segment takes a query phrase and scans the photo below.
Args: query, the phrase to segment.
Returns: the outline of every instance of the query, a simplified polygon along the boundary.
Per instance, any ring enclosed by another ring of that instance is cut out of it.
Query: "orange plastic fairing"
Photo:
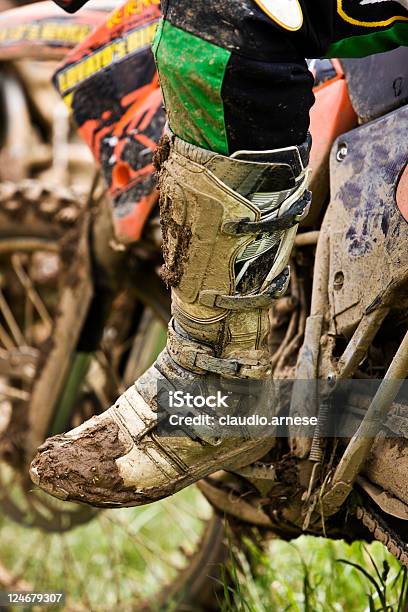
[[[336,79],[325,82],[314,89],[316,101],[310,112],[310,129],[313,141],[310,162],[312,173],[311,189],[313,193],[313,203],[312,210],[306,220],[306,224],[313,224],[325,201],[328,193],[329,177],[328,159],[334,140],[343,133],[348,131],[357,125],[357,117],[352,107],[348,93],[346,82],[341,72]]]

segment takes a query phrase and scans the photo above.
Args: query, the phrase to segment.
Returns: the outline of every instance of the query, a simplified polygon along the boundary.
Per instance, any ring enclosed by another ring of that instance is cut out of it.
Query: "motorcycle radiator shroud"
[[[357,325],[365,313],[379,307],[392,298],[392,308],[406,312],[408,301],[408,225],[397,205],[396,195],[400,184],[404,179],[408,157],[408,140],[403,136],[408,130],[408,106],[404,106],[374,121],[361,126],[341,136],[333,146],[330,163],[331,187],[331,200],[321,231],[328,235],[330,248],[329,287],[330,318],[334,321],[335,333],[347,336]]]

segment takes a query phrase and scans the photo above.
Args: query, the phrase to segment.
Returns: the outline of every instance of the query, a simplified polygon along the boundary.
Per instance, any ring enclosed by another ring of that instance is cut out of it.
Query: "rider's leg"
[[[156,56],[171,130],[159,151],[161,202],[166,280],[172,288],[173,315],[167,347],[153,367],[106,412],[64,436],[57,436],[46,443],[33,466],[33,479],[56,496],[104,505],[145,503],[163,497],[224,466],[258,459],[270,448],[273,441],[248,437],[245,430],[233,432],[238,439],[217,440],[217,430],[207,433],[191,425],[178,438],[167,438],[157,434],[157,387],[168,381],[168,388],[179,389],[182,384],[204,381],[225,389],[226,381],[262,381],[270,375],[267,343],[269,306],[285,289],[288,279],[287,264],[298,222],[307,209],[311,197],[307,191],[308,137],[308,111],[313,101],[312,79],[304,60],[280,30],[252,2],[238,3],[244,12],[221,16],[219,2],[195,2],[193,13],[182,0],[170,0],[168,19],[164,19],[156,40]],[[212,11],[213,24],[204,22]],[[189,23],[178,23],[191,13]],[[197,35],[207,27],[209,36]]]
[[[173,438],[160,435],[158,428],[158,389],[176,390],[186,384],[213,385],[212,375],[220,387],[245,380],[264,381],[269,375],[269,357],[265,341],[268,330],[267,308],[283,292],[287,279],[286,267],[298,222],[307,209],[308,110],[312,102],[311,78],[288,30],[300,23],[298,13],[280,15],[287,23],[283,28],[249,0],[205,0],[190,5],[184,0],[170,0],[164,8],[164,21],[157,37],[156,54],[171,131],[159,150],[161,200],[166,278],[172,289],[174,317],[170,325],[168,346],[151,369],[119,398],[115,406],[64,436],[56,436],[45,443],[32,466],[33,479],[55,496],[101,505],[135,505],[149,502],[168,495],[218,469],[258,459],[272,444],[271,440],[249,438],[243,428],[236,439],[217,439],[217,431],[203,430],[191,423],[184,428],[184,436]],[[262,396],[256,410],[266,411]]]

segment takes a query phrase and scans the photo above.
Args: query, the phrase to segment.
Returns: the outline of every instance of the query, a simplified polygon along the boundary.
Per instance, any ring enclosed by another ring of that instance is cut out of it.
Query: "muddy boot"
[[[247,427],[235,428],[232,436],[220,436],[217,427],[193,424],[193,419],[177,421],[178,433],[170,435],[163,423],[169,420],[160,398],[185,388],[213,390],[232,398],[235,410],[240,404],[240,393],[233,385],[250,385],[249,393],[243,392],[243,397],[256,397],[256,412],[273,414],[273,398],[265,390],[271,371],[266,339],[268,334],[268,309],[286,290],[289,279],[288,261],[299,221],[306,215],[312,198],[307,190],[309,142],[301,146],[266,152],[242,152],[226,157],[191,145],[172,135],[161,145],[159,175],[166,281],[172,288],[172,311],[167,346],[153,366],[105,412],[64,435],[53,436],[43,444],[32,464],[31,477],[36,484],[58,498],[111,507],[141,505],[168,496],[219,469],[245,465],[260,458],[273,446],[274,438],[248,434]],[[215,409],[229,413],[221,398],[221,406]]]

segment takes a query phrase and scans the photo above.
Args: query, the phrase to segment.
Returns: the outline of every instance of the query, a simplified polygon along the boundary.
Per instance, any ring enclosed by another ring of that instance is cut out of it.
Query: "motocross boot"
[[[270,450],[274,443],[273,437],[251,436],[243,425],[231,436],[220,436],[215,428],[181,422],[177,435],[162,434],[161,426],[167,410],[161,410],[159,397],[163,390],[177,390],[192,386],[218,388],[241,383],[255,384],[258,410],[265,414],[273,410],[273,397],[266,393],[259,393],[271,378],[270,357],[266,341],[269,329],[268,309],[286,290],[289,280],[288,262],[299,222],[307,213],[312,198],[307,188],[310,138],[302,145],[262,152],[241,151],[227,157],[187,143],[171,134],[165,136],[158,153],[161,220],[163,233],[164,279],[172,289],[172,314],[166,347],[151,368],[106,411],[67,433],[50,438],[40,447],[31,467],[31,480],[55,497],[106,507],[142,505],[165,497],[220,469],[232,469],[256,461]]]

